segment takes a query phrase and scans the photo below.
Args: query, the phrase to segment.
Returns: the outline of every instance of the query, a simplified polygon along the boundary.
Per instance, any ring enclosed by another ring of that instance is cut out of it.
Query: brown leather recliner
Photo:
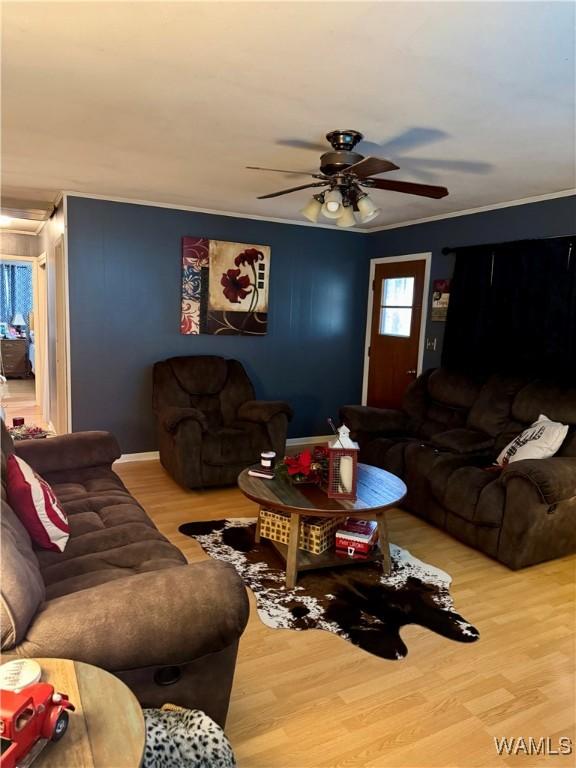
[[[385,469],[403,477],[409,491],[402,505],[411,512],[435,524],[463,542],[516,569],[576,552],[576,388],[496,374],[484,379],[476,379],[441,368],[423,373],[407,390],[401,411],[359,406],[344,406],[340,415],[360,445],[360,460]],[[569,432],[557,454],[547,459],[527,459],[513,462],[500,471],[492,465],[500,451],[541,415],[569,425]]]
[[[288,422],[293,414],[290,406],[283,401],[256,401],[252,384],[240,361],[214,356],[172,357],[154,365],[153,404],[157,425],[161,463],[180,485],[189,488],[196,488],[234,484],[241,470],[259,461],[261,451],[274,450],[279,458],[284,455]]]

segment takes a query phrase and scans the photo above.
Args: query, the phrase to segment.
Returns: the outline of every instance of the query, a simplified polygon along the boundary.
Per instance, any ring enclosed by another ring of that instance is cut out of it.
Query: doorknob
[[[410,369],[405,372],[409,375],[416,375],[417,372],[416,369]]]

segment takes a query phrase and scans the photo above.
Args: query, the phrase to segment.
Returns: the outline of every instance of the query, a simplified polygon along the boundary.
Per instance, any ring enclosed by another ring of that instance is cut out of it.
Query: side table
[[[62,659],[51,659],[37,658],[42,670],[42,681],[50,683],[56,690],[66,693],[76,708],[70,715],[68,729],[60,741],[48,744],[33,763],[33,768],[118,768],[136,768],[141,765],[144,752],[146,732],[142,710],[136,698],[127,686],[111,674],[97,667],[81,662]]]

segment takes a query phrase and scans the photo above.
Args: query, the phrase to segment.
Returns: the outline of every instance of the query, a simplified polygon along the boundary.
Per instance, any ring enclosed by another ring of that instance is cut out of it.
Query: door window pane
[[[413,303],[414,283],[414,277],[400,277],[396,278],[388,278],[383,280],[382,293],[382,306],[396,306],[411,307]]]
[[[382,307],[381,310],[379,334],[384,335],[406,337],[410,336],[412,309],[411,307]]]

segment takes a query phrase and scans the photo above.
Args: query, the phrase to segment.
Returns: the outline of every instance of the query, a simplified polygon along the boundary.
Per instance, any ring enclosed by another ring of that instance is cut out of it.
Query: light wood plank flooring
[[[493,768],[497,766],[575,766],[575,756],[497,756],[493,737],[550,737],[555,748],[559,737],[568,735],[574,744],[575,558],[567,558],[514,573],[400,509],[389,513],[390,541],[409,549],[413,555],[448,571],[453,577],[452,592],[457,610],[480,629],[481,641],[468,645],[452,642],[413,625],[402,632],[410,653],[404,661],[380,660],[337,637],[323,631],[270,630],[259,621],[251,593],[252,616],[241,642],[227,730],[241,768]],[[185,521],[255,514],[255,506],[233,488],[198,492],[186,491],[178,487],[155,461],[118,464],[115,468],[161,530],[193,562],[207,557],[195,541],[178,533],[178,526]]]

